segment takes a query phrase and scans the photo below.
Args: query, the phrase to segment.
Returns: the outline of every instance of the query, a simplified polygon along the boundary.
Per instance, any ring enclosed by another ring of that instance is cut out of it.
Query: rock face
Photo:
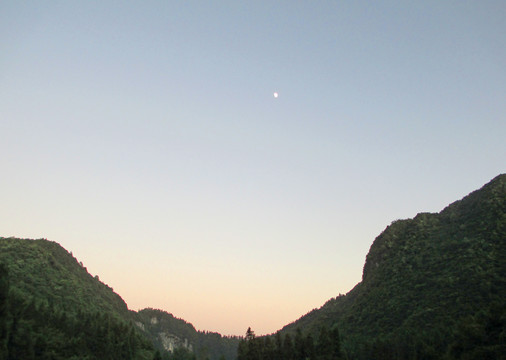
[[[170,317],[168,314],[159,313],[160,319],[156,316],[152,316],[149,321],[150,325],[155,327],[159,330],[157,336],[162,346],[166,351],[173,352],[177,348],[184,348],[193,353],[193,345],[189,342],[187,338],[183,339],[167,330],[167,319],[165,318]],[[142,330],[146,331],[144,324],[140,323]],[[161,322],[161,326],[156,326],[160,324]]]
[[[192,352],[193,352],[193,346],[188,341],[188,339],[184,339],[184,341],[178,337],[173,334],[171,334],[167,332],[160,332],[158,336],[164,349],[167,351],[172,352],[177,348],[181,348],[182,347],[187,349]]]
[[[196,329],[190,324],[181,319],[176,318],[171,314],[160,310],[152,309],[144,309],[139,312],[140,326],[150,337],[158,347],[170,352],[174,352],[174,349],[183,348],[193,352],[195,348],[195,339],[197,335]]]
[[[216,360],[223,358],[227,360],[232,360],[236,358],[237,354],[237,348],[240,338],[236,337],[228,337],[222,336],[218,333],[197,331],[192,324],[178,318],[167,312],[160,310],[149,308],[138,311],[137,315],[138,325],[153,343],[156,348],[165,350],[171,352],[175,352],[182,349],[195,354],[197,358]]]

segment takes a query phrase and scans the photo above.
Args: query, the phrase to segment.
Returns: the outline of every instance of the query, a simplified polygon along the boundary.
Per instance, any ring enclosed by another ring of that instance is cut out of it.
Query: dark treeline
[[[335,360],[342,359],[339,330],[335,327],[329,329],[325,326],[322,326],[316,339],[310,334],[303,334],[301,330],[297,329],[294,335],[287,333],[283,335],[279,332],[272,336],[256,337],[251,328],[248,328],[245,338],[239,343],[238,352],[238,360]]]
[[[393,337],[378,337],[374,339],[341,339],[338,328],[334,327],[329,330],[326,326],[322,326],[316,339],[310,334],[305,334],[298,328],[293,336],[290,332],[284,335],[279,332],[271,336],[256,337],[253,331],[249,328],[245,336],[239,344],[237,356],[237,360],[336,360],[343,359],[366,360],[480,360],[488,359],[492,360],[506,359],[506,305],[497,303],[473,316],[466,317],[460,320],[452,333],[445,332],[441,329],[430,329],[414,331]]]
[[[431,328],[414,328],[407,332],[400,333],[393,336],[381,336],[371,339],[363,338],[343,339],[343,351],[348,359],[361,360],[482,360],[486,359],[495,360],[506,360],[506,305],[502,303],[495,303],[473,315],[464,317],[452,324],[440,324]]]
[[[155,354],[153,358],[155,360],[197,360],[197,358],[194,352],[192,352],[186,348],[182,347],[178,347],[171,351],[173,352],[156,350]]]

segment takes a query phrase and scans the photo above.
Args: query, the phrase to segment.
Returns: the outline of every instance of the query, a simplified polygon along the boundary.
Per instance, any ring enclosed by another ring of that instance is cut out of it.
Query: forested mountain
[[[321,308],[313,311],[282,329],[281,334],[294,334],[297,327],[308,333],[317,334],[322,326],[340,329],[343,357],[354,359],[506,359],[506,175],[500,175],[480,189],[447,207],[438,214],[422,213],[412,219],[395,221],[375,239],[366,258],[361,282],[347,294],[330,300]]]
[[[129,311],[124,301],[109,287],[101,282],[97,276],[92,277],[81,263],[57,243],[41,239],[35,240],[8,238],[0,238],[0,359],[145,359],[162,358],[176,360],[219,359],[222,355],[226,359],[234,359],[239,339],[222,337],[218,334],[197,332],[192,325],[165,312],[149,309],[138,312]]]
[[[56,242],[0,237],[0,359],[138,359],[209,360],[226,359],[253,360],[416,359],[506,359],[506,175],[500,175],[479,190],[452,204],[437,214],[420,213],[414,219],[393,221],[374,241],[366,258],[361,282],[347,294],[330,300],[318,310],[314,310],[270,337],[256,337],[251,329],[243,340],[214,333],[197,331],[192,325],[162,310],[146,309],[137,312],[129,311],[123,300],[109,287],[90,275],[82,264]]]
[[[187,351],[193,354],[198,359],[235,359],[240,338],[223,336],[219,333],[198,331],[189,323],[181,319],[175,318],[173,315],[162,310],[152,309],[143,309],[138,312],[137,320],[143,329],[153,341],[155,346],[172,352],[178,349],[179,355]]]
[[[29,240],[10,238],[0,238],[0,359],[152,359],[155,351],[151,343],[133,323],[135,313],[129,311],[124,301],[107,286],[91,276],[83,266],[70,254],[58,244],[44,240]]]

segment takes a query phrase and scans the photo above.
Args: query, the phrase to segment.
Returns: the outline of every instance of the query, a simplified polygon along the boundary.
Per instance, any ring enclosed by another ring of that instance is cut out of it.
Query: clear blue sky
[[[1,1],[0,12],[0,236],[43,237],[60,243],[120,294],[132,309],[159,307],[193,323],[198,329],[242,335],[249,325],[259,334],[273,332],[359,282],[365,257],[374,238],[395,219],[413,217],[419,212],[438,211],[506,170],[506,3],[502,1],[186,1]]]

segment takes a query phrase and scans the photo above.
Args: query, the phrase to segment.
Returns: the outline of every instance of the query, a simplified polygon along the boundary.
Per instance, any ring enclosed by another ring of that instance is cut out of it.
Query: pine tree
[[[255,334],[253,330],[252,331],[251,327],[248,327],[246,334],[246,338],[245,336],[246,341],[249,341],[254,339],[255,338]]]
[[[272,340],[270,336],[266,336],[263,343],[262,354],[262,359],[265,360],[276,360],[276,352],[275,345]]]
[[[237,352],[237,359],[240,360],[247,360],[248,346],[248,345],[245,339],[243,339],[239,342]]]
[[[306,345],[305,340],[299,327],[298,329],[297,327],[295,336],[294,341],[295,359],[298,360],[306,360],[307,356]]]
[[[331,352],[330,355],[332,360],[334,360],[341,359],[341,355],[340,336],[339,331],[336,325],[331,330],[329,335],[330,341]]]
[[[283,359],[288,360],[294,360],[295,358],[295,354],[294,347],[291,335],[288,332],[285,336],[283,343],[283,347],[282,351],[283,355]]]
[[[156,350],[155,354],[154,352],[153,360],[162,360],[162,358],[161,354],[159,350]]]
[[[306,358],[311,360],[315,360],[316,357],[315,350],[314,340],[311,334],[309,334],[304,338],[305,344],[306,354]]]
[[[280,332],[277,332],[275,335],[275,358],[279,360],[284,360],[283,353],[283,340]]]
[[[330,339],[327,328],[324,324],[320,329],[317,346],[317,356],[318,360],[331,360],[332,352],[332,347]]]
[[[0,264],[0,359],[4,359],[7,358],[7,310],[8,300],[9,284],[8,273],[6,267],[2,264]]]

